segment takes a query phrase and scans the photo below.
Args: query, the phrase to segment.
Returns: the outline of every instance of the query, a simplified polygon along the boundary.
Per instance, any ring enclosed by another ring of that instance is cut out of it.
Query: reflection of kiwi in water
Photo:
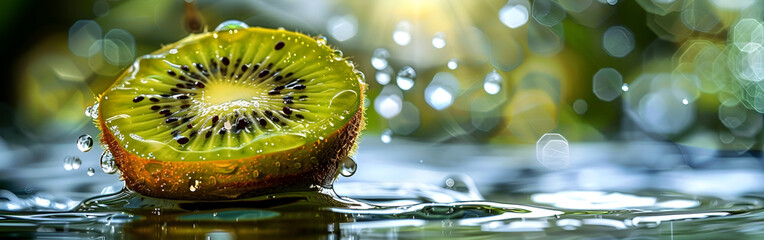
[[[362,100],[365,88],[362,75],[346,60],[324,43],[299,33],[259,28],[241,28],[193,35],[138,59],[113,85],[100,96],[98,125],[103,133],[102,140],[114,156],[128,188],[146,195],[167,198],[192,199],[223,199],[238,198],[279,191],[308,189],[312,187],[330,184],[337,175],[340,161],[349,154],[364,123]]]

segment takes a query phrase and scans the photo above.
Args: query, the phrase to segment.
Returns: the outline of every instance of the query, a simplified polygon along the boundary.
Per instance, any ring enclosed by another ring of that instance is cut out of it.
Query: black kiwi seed
[[[175,72],[171,70],[167,70],[167,73],[171,76],[176,76],[176,73]]]
[[[177,136],[179,133],[179,131],[177,130],[175,130],[170,133],[172,136]]]
[[[159,110],[161,107],[157,105],[152,106],[150,109],[153,110]]]
[[[160,94],[160,97],[166,97],[164,98],[169,97],[172,95],[168,94]]]
[[[281,90],[282,90],[286,87],[282,85],[283,86],[278,86],[272,90],[276,91]]]
[[[291,95],[286,95],[282,98],[286,100],[287,99],[293,99],[293,96]]]
[[[199,88],[203,88],[206,86],[204,84],[200,82],[196,82],[196,86]]]
[[[279,50],[283,48],[285,45],[286,44],[282,41],[279,41],[275,46],[275,50]]]
[[[176,88],[171,88],[170,91],[174,92],[178,92],[179,90]]]
[[[299,98],[299,100],[303,101],[308,98],[306,95],[301,95]]]
[[[237,129],[241,130],[245,128],[248,124],[248,123],[245,118],[239,118],[237,122]]]
[[[228,63],[230,63],[228,58],[227,57],[223,57],[222,56],[221,61],[223,64],[223,65],[227,65],[226,66],[230,64]]]
[[[136,97],[132,100],[134,103],[135,103],[139,102],[143,100],[144,100],[145,97],[143,96],[138,96]]]
[[[274,79],[275,81],[279,81],[284,78],[282,77],[284,76],[279,75],[275,77]]]
[[[189,136],[189,137],[194,138],[192,137],[196,136],[197,132],[196,131],[192,131]]]
[[[181,68],[182,70],[187,72],[191,70],[190,69],[189,66],[185,65],[182,65]]]
[[[190,129],[194,128],[193,127],[193,125],[194,124],[191,123],[187,124],[187,128]]]
[[[153,98],[148,99],[153,102],[157,102],[160,100],[156,98],[151,97]]]
[[[257,112],[254,110],[252,112],[253,117],[254,116],[258,116]]]
[[[292,89],[301,90],[305,89],[306,87],[305,85],[299,84],[294,86],[293,85]]]
[[[267,110],[263,112],[266,114],[264,115],[271,117],[273,115],[271,111]]]
[[[284,122],[280,122],[281,127],[282,126],[285,126],[288,125]]]
[[[218,133],[218,134],[223,135],[226,133],[226,129],[225,128],[221,128]]]
[[[273,91],[269,91],[268,94],[271,95],[277,95],[281,93],[280,91],[276,90],[271,90]]]
[[[184,104],[186,105],[181,105],[180,108],[183,109],[190,107],[190,105],[188,104]]]
[[[262,78],[266,76],[270,73],[269,70],[266,69],[266,70],[261,71],[258,76],[258,77]]]
[[[212,134],[212,130],[210,130],[208,131],[207,132],[205,135],[205,138],[209,138]]]
[[[273,64],[274,63],[269,63],[267,66],[268,69],[272,68]]]
[[[195,63],[195,67],[199,70],[201,71],[205,69],[204,68],[203,65],[199,63]]]
[[[176,98],[182,100],[188,99],[190,98],[186,95],[181,95]]]
[[[177,78],[180,80],[184,80],[185,82],[186,78],[186,77],[182,75]]]
[[[267,125],[267,121],[265,119],[261,118],[258,120],[258,121],[261,126],[265,127]]]
[[[280,121],[279,118],[275,117],[273,117],[270,119],[274,122],[279,122]]]
[[[220,116],[217,115],[213,116],[212,121],[213,126],[215,124],[216,124],[219,119],[219,117]]]
[[[297,118],[304,119],[304,116],[300,114],[298,114],[295,115]]]
[[[167,123],[170,123],[178,121],[178,118],[169,118],[165,119],[166,124]]]
[[[178,138],[177,141],[180,144],[185,144],[189,142],[189,139],[186,137],[180,137],[182,138]]]
[[[294,103],[292,99],[291,98],[289,99],[284,99],[284,103],[287,104],[293,104]]]
[[[242,71],[245,72],[248,70],[248,66],[246,65],[242,65],[241,68]]]
[[[285,77],[287,77],[287,78],[293,75],[293,74],[294,73],[291,72],[287,73]]]
[[[292,110],[289,107],[285,106],[284,106],[282,110],[283,110],[283,111],[286,115],[290,115],[292,114]]]
[[[183,84],[176,84],[176,87],[180,88],[184,88],[187,86]]]
[[[169,109],[164,109],[160,111],[159,110],[159,114],[164,115],[169,115],[171,113]]]

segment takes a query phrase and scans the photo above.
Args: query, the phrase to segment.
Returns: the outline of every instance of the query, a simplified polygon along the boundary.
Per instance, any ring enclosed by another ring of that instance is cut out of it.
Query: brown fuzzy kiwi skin
[[[204,161],[165,161],[143,158],[130,153],[121,146],[100,116],[93,121],[101,131],[100,140],[112,154],[128,189],[147,196],[170,199],[199,200],[222,200],[237,199],[282,192],[297,191],[315,191],[320,187],[330,187],[338,175],[341,162],[346,157],[353,154],[357,148],[357,139],[366,124],[364,102],[366,84],[362,82],[360,86],[360,104],[354,116],[342,127],[323,139],[289,150],[265,154],[254,154],[248,158]],[[182,43],[194,39],[193,35],[178,42]],[[119,78],[130,72],[128,68]],[[172,46],[166,46],[158,51]],[[103,93],[97,99],[103,98]]]

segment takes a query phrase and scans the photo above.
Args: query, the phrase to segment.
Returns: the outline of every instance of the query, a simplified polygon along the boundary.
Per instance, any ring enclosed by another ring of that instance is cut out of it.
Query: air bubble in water
[[[489,94],[494,95],[498,93],[501,89],[501,86],[503,81],[503,77],[494,70],[486,75],[484,79],[483,89]]]
[[[458,67],[458,63],[456,59],[454,58],[453,58],[448,61],[447,66],[449,69],[454,70]]]
[[[536,150],[538,161],[547,168],[552,170],[566,168],[569,164],[569,160],[570,156],[569,151],[569,146],[567,140],[561,135],[557,133],[546,133],[537,141]]]
[[[349,177],[355,174],[355,173],[357,169],[357,165],[354,158],[349,156],[343,159],[341,163],[341,175],[345,177]]]
[[[216,27],[214,31],[229,30],[247,28],[249,27],[248,24],[238,20],[228,20],[223,22]]]
[[[386,129],[381,133],[380,137],[381,141],[386,144],[391,142],[392,138],[393,131],[390,129]]]
[[[93,176],[95,174],[95,170],[92,168],[88,168],[87,173],[88,176]]]
[[[385,69],[388,65],[388,59],[390,56],[389,52],[386,49],[382,48],[379,48],[375,49],[372,55],[371,62],[372,66],[377,70],[381,70]]]
[[[398,73],[396,78],[396,82],[399,87],[403,90],[407,90],[411,89],[414,85],[414,80],[416,77],[416,73],[414,69],[412,67],[408,66],[404,66]]]
[[[92,149],[93,144],[93,140],[91,136],[87,134],[86,134],[79,136],[79,137],[77,141],[77,146],[79,150],[83,152],[87,152]]]
[[[117,168],[115,162],[115,160],[111,152],[107,150],[105,150],[102,154],[100,160],[100,164],[102,171],[108,174],[112,174],[116,173],[118,169]]]

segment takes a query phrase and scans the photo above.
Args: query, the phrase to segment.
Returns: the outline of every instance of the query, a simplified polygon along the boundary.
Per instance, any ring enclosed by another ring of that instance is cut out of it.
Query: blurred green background
[[[764,3],[752,0],[558,0],[495,0],[467,1],[452,0],[318,1],[209,1],[194,2],[203,27],[210,31],[225,20],[240,20],[251,26],[288,29],[327,38],[329,44],[343,51],[365,74],[369,85],[368,128],[365,136],[388,142],[401,138],[432,143],[457,142],[504,144],[535,144],[544,133],[559,133],[569,141],[584,142],[657,140],[741,154],[761,148],[762,113],[764,106]],[[70,141],[83,132],[93,131],[84,110],[135,58],[186,36],[190,3],[179,0],[88,0],[84,1],[0,1],[0,27],[4,30],[2,53],[7,59],[1,68],[6,72],[0,108],[7,115],[0,119],[0,136],[8,146]]]

